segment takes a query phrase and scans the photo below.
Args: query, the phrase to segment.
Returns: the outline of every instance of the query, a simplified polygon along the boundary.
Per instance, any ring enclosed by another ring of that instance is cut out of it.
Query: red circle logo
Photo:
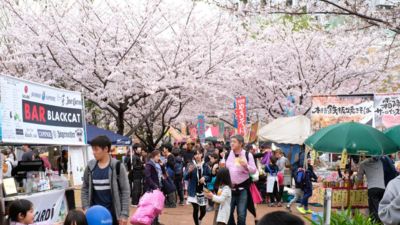
[[[27,93],[28,91],[28,86],[25,86],[24,88],[24,92]]]

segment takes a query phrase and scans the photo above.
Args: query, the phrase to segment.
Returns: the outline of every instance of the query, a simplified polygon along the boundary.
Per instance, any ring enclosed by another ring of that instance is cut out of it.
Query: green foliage
[[[336,212],[338,211],[333,211],[331,215],[331,225],[378,225],[380,224],[373,221],[373,220],[360,212],[359,210],[355,210],[354,214],[350,208],[348,210],[342,211]],[[308,219],[312,225],[324,225],[324,219],[320,217],[318,221],[313,221],[307,217],[307,221]]]
[[[312,24],[311,23],[313,19],[313,17],[309,15],[304,15],[298,16],[286,14],[282,17],[282,21],[284,25],[288,26],[292,26],[292,30],[295,31],[307,30],[312,28]]]

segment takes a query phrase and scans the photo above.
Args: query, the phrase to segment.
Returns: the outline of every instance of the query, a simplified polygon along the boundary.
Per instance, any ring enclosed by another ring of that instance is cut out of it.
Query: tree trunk
[[[119,111],[118,109],[118,118],[116,118],[117,132],[118,134],[123,135],[124,133],[124,112],[121,108]]]

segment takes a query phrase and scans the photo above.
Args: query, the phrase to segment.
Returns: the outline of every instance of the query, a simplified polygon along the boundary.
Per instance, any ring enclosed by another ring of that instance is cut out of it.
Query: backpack
[[[299,185],[300,185],[300,186],[304,184],[305,180],[305,171],[303,170],[299,170],[296,174],[295,178],[295,182]]]
[[[120,182],[120,171],[121,163],[119,160],[116,165],[117,180],[118,188],[119,193],[121,193]]]
[[[384,179],[385,187],[387,186],[390,181],[398,176],[398,172],[396,170],[394,166],[390,161],[390,160],[387,156],[383,156],[382,158],[381,156],[381,160],[384,172]]]
[[[174,168],[174,172],[176,177],[182,177],[183,175],[183,161],[181,157],[179,156],[177,157],[176,158],[176,162]]]

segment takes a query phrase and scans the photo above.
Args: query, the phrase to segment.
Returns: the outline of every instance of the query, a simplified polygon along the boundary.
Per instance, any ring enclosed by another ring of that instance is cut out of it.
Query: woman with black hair
[[[61,155],[57,160],[57,164],[58,170],[60,177],[63,174],[68,174],[68,151],[66,150],[62,150]]]
[[[206,213],[206,208],[207,202],[205,198],[203,190],[207,182],[211,181],[210,180],[210,169],[207,164],[203,160],[203,149],[200,148],[195,151],[194,159],[192,163],[188,165],[188,168],[184,175],[184,179],[189,181],[188,190],[188,202],[192,204],[193,208],[193,217],[195,225],[199,225],[204,217]],[[199,209],[200,211],[200,217],[199,214]]]

